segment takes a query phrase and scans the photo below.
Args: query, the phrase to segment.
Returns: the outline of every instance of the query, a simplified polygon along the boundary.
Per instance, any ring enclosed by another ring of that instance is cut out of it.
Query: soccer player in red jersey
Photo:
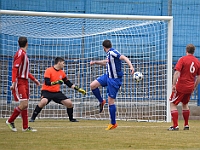
[[[39,86],[40,84],[38,80],[34,78],[34,77],[29,71],[29,60],[26,53],[28,46],[28,42],[26,37],[19,37],[18,42],[20,48],[19,49],[16,53],[14,57],[12,72],[12,85],[10,88],[14,97],[14,100],[20,102],[19,106],[17,106],[14,110],[14,111],[10,117],[6,122],[6,123],[11,130],[15,132],[17,131],[14,124],[15,119],[21,114],[21,115],[23,122],[23,126],[22,131],[38,131],[28,126],[28,114],[27,107],[28,109],[29,91],[29,87],[28,78],[29,78],[33,81]]]
[[[70,121],[73,122],[78,122],[77,120],[73,118],[73,106],[71,100],[60,91],[60,85],[64,83],[70,88],[76,90],[84,95],[86,94],[86,91],[83,89],[76,86],[72,83],[70,81],[63,70],[65,64],[64,59],[60,57],[56,57],[54,66],[50,67],[45,70],[44,77],[44,82],[42,86],[41,96],[41,100],[37,106],[36,106],[31,118],[29,121],[30,122],[34,122],[37,115],[41,112],[42,108],[46,105],[52,100],[56,103],[63,105],[67,108],[67,113]]]
[[[196,47],[192,44],[188,44],[186,47],[186,56],[181,57],[178,61],[175,67],[175,70],[173,78],[172,89],[172,93],[170,97],[170,107],[173,124],[168,130],[172,131],[177,130],[179,130],[178,123],[178,113],[177,106],[181,101],[182,105],[182,113],[184,120],[184,130],[189,130],[189,125],[188,123],[190,112],[188,105],[190,98],[191,95],[194,90],[198,85],[200,81],[200,63],[198,59],[194,56],[195,48]]]

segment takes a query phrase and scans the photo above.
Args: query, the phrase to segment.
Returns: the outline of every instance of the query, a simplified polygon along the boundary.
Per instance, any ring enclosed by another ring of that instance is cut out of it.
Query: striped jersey
[[[122,61],[119,59],[121,55],[118,51],[113,48],[109,48],[111,49],[107,52],[107,61],[108,59],[107,63],[106,68],[107,66],[107,74],[109,78],[121,78],[123,75],[122,68],[121,70],[122,65]]]
[[[29,60],[27,56],[26,51],[22,50],[24,49],[19,49],[14,56],[13,67],[19,68],[18,69],[17,76],[15,77],[19,78],[28,79],[29,69]]]

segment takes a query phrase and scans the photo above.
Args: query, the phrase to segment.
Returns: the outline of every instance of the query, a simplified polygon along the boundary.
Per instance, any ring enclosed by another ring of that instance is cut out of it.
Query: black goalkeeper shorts
[[[61,91],[57,92],[50,92],[46,90],[42,90],[41,93],[41,98],[47,98],[48,100],[48,101],[47,105],[52,99],[55,103],[62,104],[61,101],[66,99],[70,99],[66,97]]]

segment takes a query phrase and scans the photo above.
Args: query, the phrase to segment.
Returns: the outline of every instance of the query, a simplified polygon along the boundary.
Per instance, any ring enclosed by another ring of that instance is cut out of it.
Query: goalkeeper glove
[[[57,80],[59,81],[51,82],[51,86],[52,85],[61,84],[59,85],[63,84],[63,80]]]
[[[84,89],[80,88],[77,86],[76,86],[73,88],[84,95],[86,94],[86,91]]]

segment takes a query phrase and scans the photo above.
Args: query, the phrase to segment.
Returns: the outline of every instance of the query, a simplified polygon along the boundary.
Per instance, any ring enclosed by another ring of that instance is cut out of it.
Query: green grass
[[[118,128],[108,131],[105,130],[109,121],[105,121],[85,120],[80,120],[80,122],[76,123],[69,122],[68,120],[37,120],[33,123],[29,123],[30,126],[36,128],[38,131],[34,133],[26,132],[21,132],[22,122],[20,118],[15,121],[16,128],[19,130],[17,132],[13,132],[7,127],[5,123],[6,119],[0,119],[0,149],[3,150],[133,150],[137,149],[150,150],[159,150],[163,149],[168,150],[200,150],[200,121],[190,121],[190,131],[183,131],[183,121],[180,121],[179,125],[180,129],[179,131],[169,131],[165,130],[172,124],[170,123],[159,123],[122,121],[118,121]]]

